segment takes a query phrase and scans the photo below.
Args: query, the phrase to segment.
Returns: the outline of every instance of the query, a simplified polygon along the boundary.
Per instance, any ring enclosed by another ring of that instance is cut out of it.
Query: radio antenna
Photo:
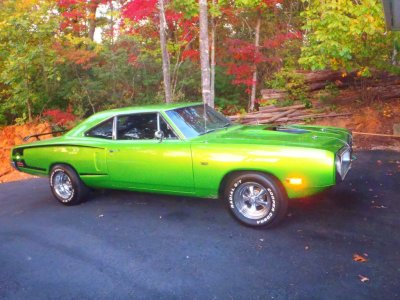
[[[203,111],[204,127],[204,134],[207,130],[207,112],[206,114],[207,105],[205,101],[203,101]]]

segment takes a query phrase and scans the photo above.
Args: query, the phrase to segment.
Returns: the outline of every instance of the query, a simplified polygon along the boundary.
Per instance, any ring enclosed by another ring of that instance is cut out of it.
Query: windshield
[[[226,127],[231,125],[230,121],[221,114],[217,112],[213,109],[208,106],[200,105],[185,107],[167,111],[165,112],[168,116],[180,130],[184,134],[186,138],[190,138],[198,136],[221,128]],[[206,114],[204,114],[204,107],[206,107]]]

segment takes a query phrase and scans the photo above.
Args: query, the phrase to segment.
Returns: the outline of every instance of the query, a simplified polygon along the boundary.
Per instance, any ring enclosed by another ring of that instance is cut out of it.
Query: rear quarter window
[[[103,122],[89,130],[85,132],[85,136],[90,137],[108,139],[112,139],[113,125],[113,118]]]

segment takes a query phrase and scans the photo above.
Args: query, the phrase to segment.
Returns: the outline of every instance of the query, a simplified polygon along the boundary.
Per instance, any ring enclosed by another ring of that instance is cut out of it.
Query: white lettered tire
[[[262,173],[254,172],[243,172],[238,173],[231,177],[226,186],[224,195],[230,212],[237,220],[246,225],[256,227],[269,227],[278,223],[286,214],[288,203],[286,194],[278,180],[271,176]]]
[[[67,206],[76,205],[82,202],[88,194],[89,190],[83,183],[73,168],[67,165],[61,164],[56,164],[51,170],[49,180],[51,190],[54,196],[58,201]]]

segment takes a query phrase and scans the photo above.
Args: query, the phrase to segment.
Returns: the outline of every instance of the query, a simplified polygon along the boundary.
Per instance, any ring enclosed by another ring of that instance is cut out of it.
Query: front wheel
[[[69,166],[61,164],[54,166],[51,171],[50,176],[50,184],[51,190],[56,199],[63,204],[68,206],[75,205],[81,203],[88,194],[89,190],[83,183],[80,179],[76,172]]]
[[[225,190],[225,197],[230,211],[237,220],[246,225],[256,227],[268,227],[277,224],[285,215],[287,210],[288,202],[286,194],[277,180],[270,176],[259,173],[240,173],[233,177],[228,183]]]

